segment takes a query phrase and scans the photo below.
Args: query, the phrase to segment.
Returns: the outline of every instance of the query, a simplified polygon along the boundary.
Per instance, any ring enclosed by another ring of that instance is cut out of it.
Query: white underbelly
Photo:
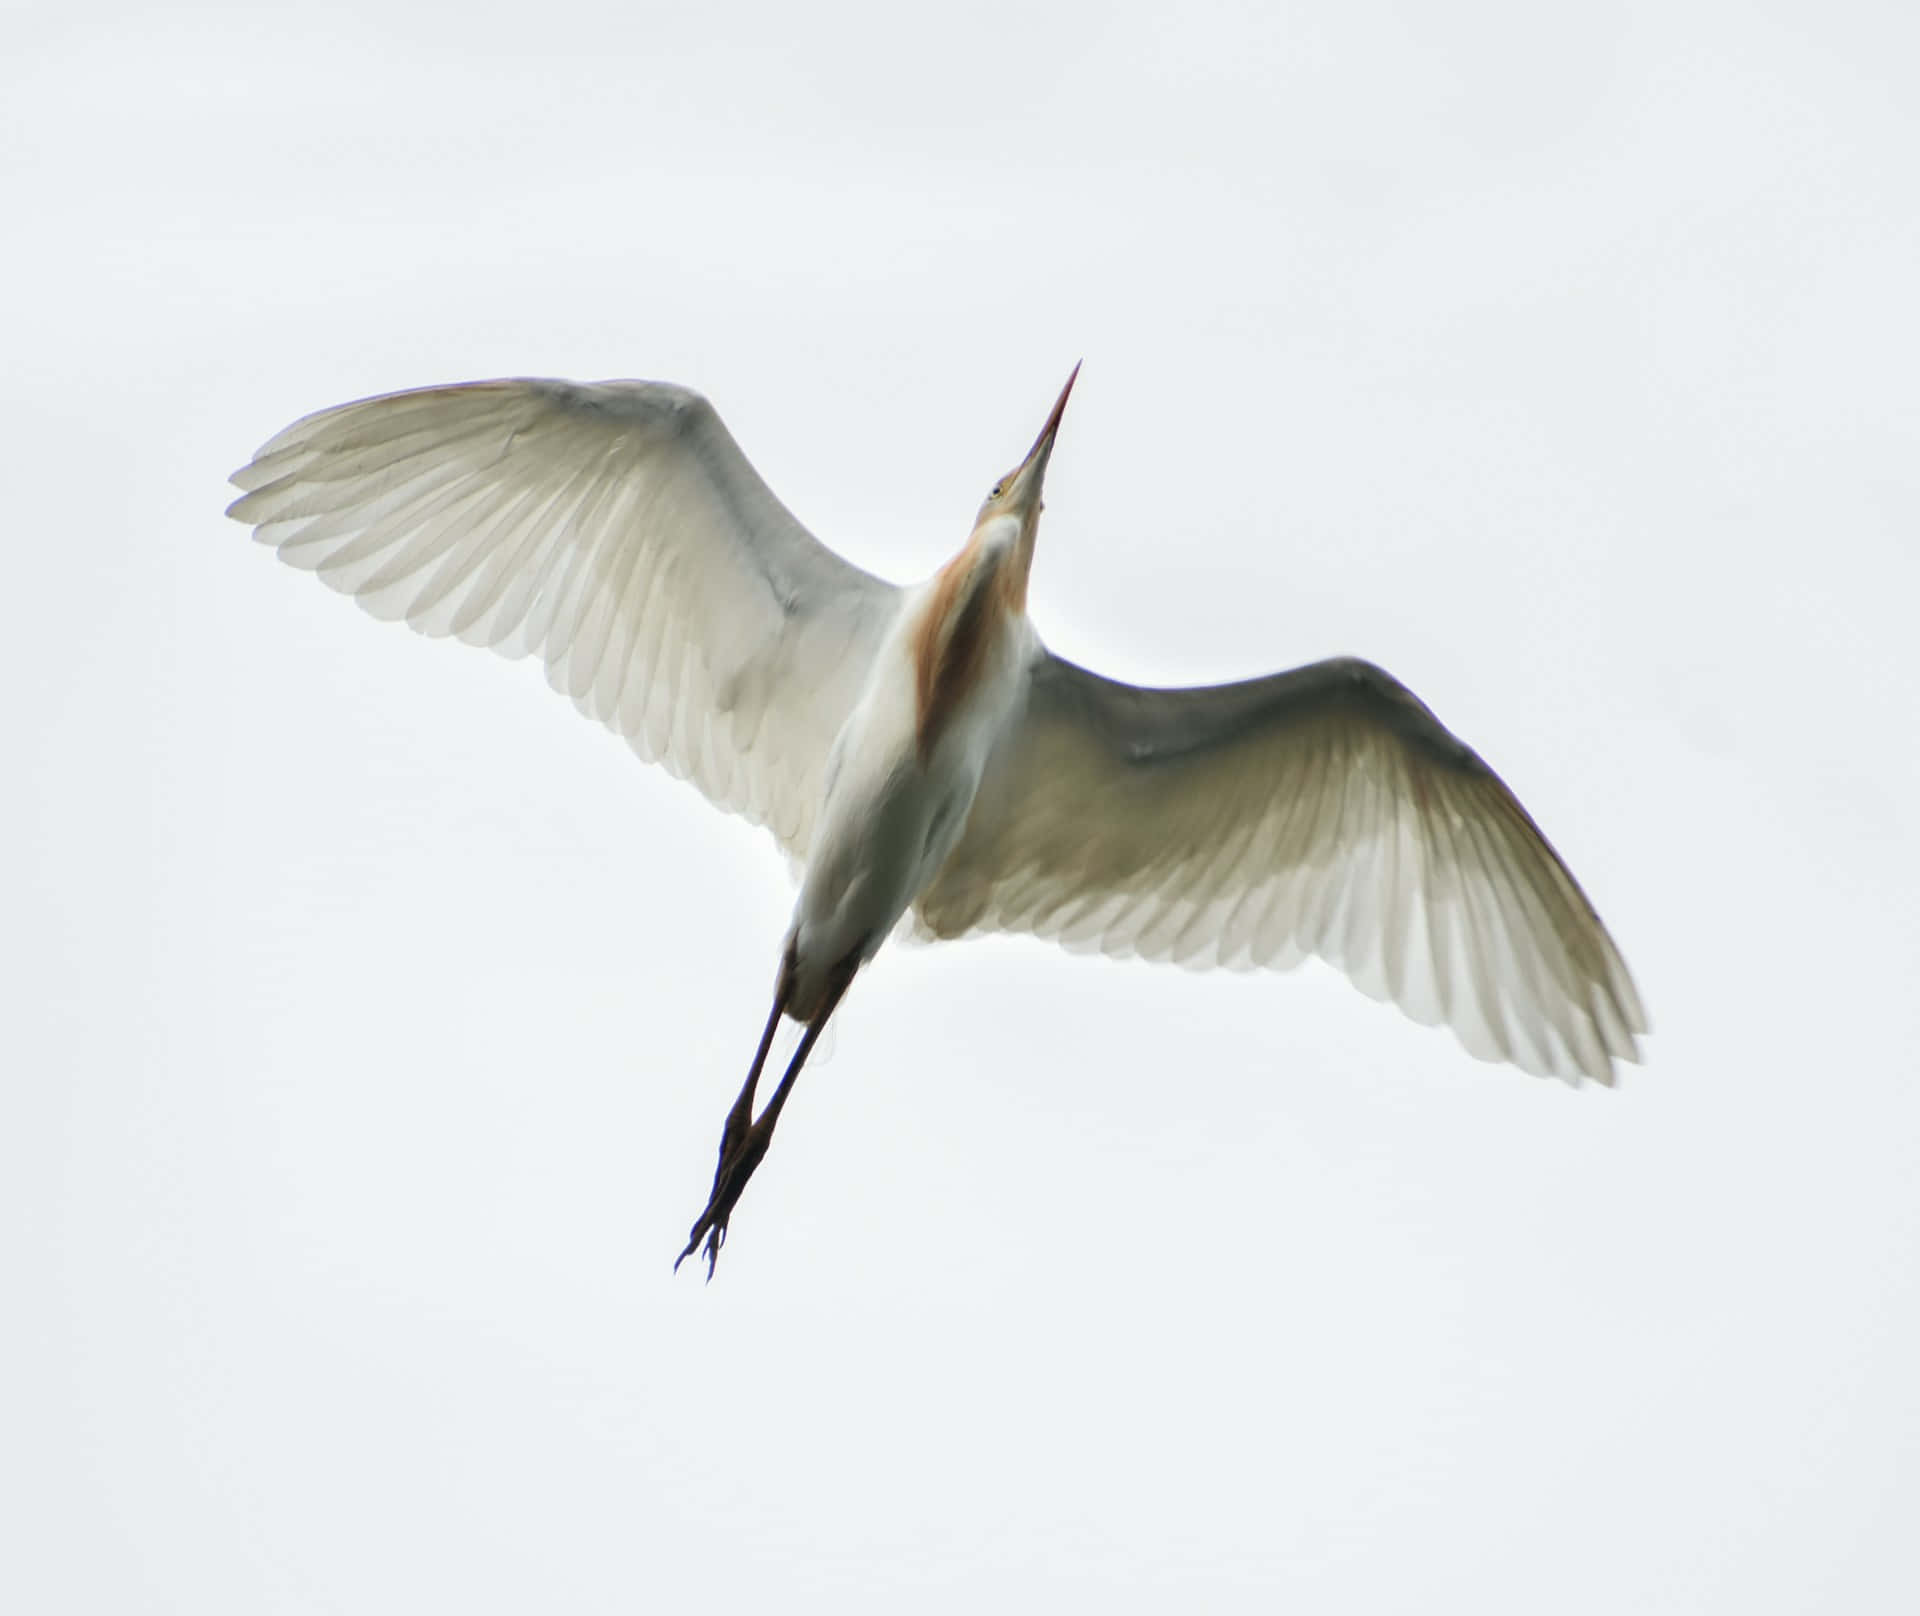
[[[918,754],[910,670],[903,665],[892,679],[879,675],[836,743],[834,763],[790,929],[794,958],[796,1003],[810,1003],[830,972],[857,951],[862,964],[880,948],[918,894],[931,882],[962,833],[987,760],[1024,696],[1024,666],[1014,646],[993,660],[975,689],[954,711],[925,761]]]

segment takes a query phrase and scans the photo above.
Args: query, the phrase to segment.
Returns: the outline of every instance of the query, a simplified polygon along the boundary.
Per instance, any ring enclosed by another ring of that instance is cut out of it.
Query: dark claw
[[[731,1212],[769,1147],[773,1118],[766,1117],[740,1131],[740,1117],[730,1113],[725,1129],[713,1186],[707,1205],[693,1226],[688,1243],[674,1263],[674,1270],[700,1246],[704,1236],[709,1280],[711,1280],[720,1249],[725,1243]]]

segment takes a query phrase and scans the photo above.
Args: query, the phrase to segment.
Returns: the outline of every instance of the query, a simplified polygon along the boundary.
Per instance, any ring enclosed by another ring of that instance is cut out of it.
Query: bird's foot
[[[713,1186],[707,1205],[691,1229],[689,1241],[675,1263],[675,1269],[704,1244],[710,1280],[727,1235],[731,1213],[745,1187],[766,1154],[777,1122],[798,1076],[839,1001],[859,968],[863,938],[830,977],[824,999],[806,1020],[806,1028],[779,1085],[757,1120],[752,1115],[756,1086],[781,1016],[789,1009],[791,954],[783,970],[781,982],[748,1078],[726,1119]]]
[[[771,1119],[764,1117],[757,1123],[750,1123],[737,1108],[726,1120],[714,1182],[708,1203],[692,1227],[688,1243],[674,1263],[675,1270],[704,1243],[709,1281],[727,1235],[730,1215],[748,1181],[766,1155],[772,1132]]]

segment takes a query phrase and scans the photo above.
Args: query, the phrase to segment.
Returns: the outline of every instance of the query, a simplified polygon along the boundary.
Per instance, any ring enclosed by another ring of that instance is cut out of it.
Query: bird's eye
[[[988,498],[991,500],[996,500],[1000,498],[1004,490],[1004,483],[996,483],[991,490]]]

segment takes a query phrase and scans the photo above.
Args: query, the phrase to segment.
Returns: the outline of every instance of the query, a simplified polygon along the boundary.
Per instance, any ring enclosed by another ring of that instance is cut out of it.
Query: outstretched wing
[[[539,654],[554,688],[718,804],[769,828],[792,857],[806,856],[830,745],[854,703],[898,593],[820,544],[772,495],[701,395],[661,383],[503,380],[372,397],[305,417],[268,442],[232,480],[247,492],[228,509],[291,564],[312,571],[374,615],[512,655]]]
[[[1314,953],[1425,1024],[1447,1021],[1470,1052],[1539,1073],[1612,1082],[1614,1060],[1636,1060],[1646,1018],[1622,958],[1573,876],[1502,781],[1401,684],[1370,663],[1342,658],[1231,686],[1176,690],[1137,689],[1043,654],[1024,720],[989,771],[963,838],[917,906],[920,923],[938,937],[1017,930],[1116,955],[1186,963],[1287,967]]]

